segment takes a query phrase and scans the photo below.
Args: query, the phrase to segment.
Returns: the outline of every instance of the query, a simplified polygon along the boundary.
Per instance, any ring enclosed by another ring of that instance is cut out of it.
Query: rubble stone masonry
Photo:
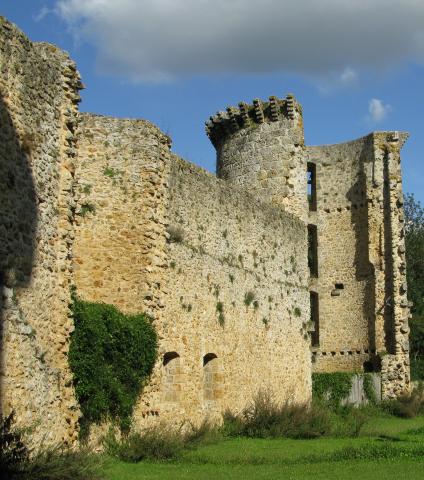
[[[72,268],[71,247],[73,239],[73,180],[76,151],[75,138],[80,82],[76,67],[66,54],[52,45],[31,43],[15,26],[0,17],[0,225],[1,340],[0,403],[3,414],[15,411],[18,426],[34,426],[33,440],[35,444],[64,441],[69,443],[76,439],[76,425],[79,415],[67,361],[69,334],[73,327],[68,308]]]

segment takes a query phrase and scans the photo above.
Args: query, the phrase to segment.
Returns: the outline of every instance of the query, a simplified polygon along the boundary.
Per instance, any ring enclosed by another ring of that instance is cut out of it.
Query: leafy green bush
[[[75,390],[82,412],[81,427],[82,435],[86,434],[90,423],[97,423],[109,418],[118,420],[122,430],[128,431],[134,404],[144,383],[151,373],[155,362],[157,351],[157,336],[149,318],[142,314],[134,315],[125,315],[112,305],[86,302],[75,297],[72,307],[75,329],[71,336],[69,355],[69,362],[74,376]]]

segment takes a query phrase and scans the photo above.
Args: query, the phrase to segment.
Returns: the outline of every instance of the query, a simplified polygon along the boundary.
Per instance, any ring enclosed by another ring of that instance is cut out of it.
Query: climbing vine
[[[69,355],[69,363],[74,376],[75,391],[83,415],[80,421],[82,437],[87,434],[90,424],[109,419],[116,420],[124,432],[129,429],[133,407],[142,388],[153,369],[157,353],[157,336],[149,318],[143,314],[125,315],[112,305],[82,301],[74,296],[72,307],[75,329],[71,336]]]
[[[341,401],[349,395],[352,385],[353,373],[337,372],[332,373],[314,373],[312,376],[312,387],[314,400],[323,401],[328,401],[331,405],[336,407],[340,405]]]

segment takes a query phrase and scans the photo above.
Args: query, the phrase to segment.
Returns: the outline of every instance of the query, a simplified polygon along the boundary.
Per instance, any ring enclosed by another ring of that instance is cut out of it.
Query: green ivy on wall
[[[354,373],[338,372],[334,372],[332,373],[314,373],[312,376],[312,390],[314,399],[321,401],[328,401],[331,405],[336,407],[340,405],[341,401],[349,395],[351,389]]]
[[[372,373],[332,372],[334,373],[314,373],[312,376],[312,382],[313,398],[316,400],[329,402],[332,406],[336,407],[340,406],[342,400],[347,398],[351,390],[353,378],[357,375],[362,376],[364,393],[369,403],[374,405],[379,402],[375,391],[372,377]]]
[[[74,296],[72,307],[75,329],[71,336],[69,355],[69,364],[74,376],[75,391],[83,415],[80,421],[82,436],[87,435],[90,424],[109,419],[117,420],[123,432],[129,430],[134,405],[142,388],[152,371],[157,355],[157,336],[149,318],[143,314],[125,315],[112,305],[82,301]]]

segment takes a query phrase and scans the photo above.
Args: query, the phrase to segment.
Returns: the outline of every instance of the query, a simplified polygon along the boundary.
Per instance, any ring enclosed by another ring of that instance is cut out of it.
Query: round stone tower
[[[308,213],[307,186],[307,167],[304,151],[304,141],[302,108],[290,93],[284,100],[273,96],[266,103],[256,98],[251,105],[241,102],[239,108],[228,107],[226,112],[219,112],[206,122],[206,131],[217,152],[217,173],[218,177],[257,192],[265,200],[281,206],[286,210],[305,220]]]

